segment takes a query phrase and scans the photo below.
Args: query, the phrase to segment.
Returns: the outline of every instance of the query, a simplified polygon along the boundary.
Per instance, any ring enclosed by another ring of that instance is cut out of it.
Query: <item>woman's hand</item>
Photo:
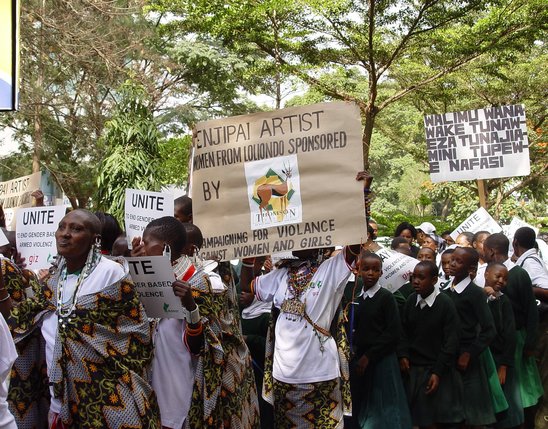
[[[131,257],[135,257],[146,256],[146,254],[144,244],[141,240],[141,237],[134,237],[132,240],[132,248],[130,253]]]
[[[240,305],[245,308],[250,306],[253,302],[254,298],[254,294],[249,292],[242,291],[239,298]]]
[[[502,387],[505,383],[506,379],[507,367],[504,365],[500,365],[502,366],[499,366],[497,373],[499,379],[499,383],[500,383]]]
[[[189,283],[184,281],[176,280],[172,285],[173,290],[175,295],[180,298],[182,304],[185,308],[189,312],[194,310],[197,306],[192,295],[191,287]]]
[[[372,182],[373,178],[373,176],[371,176],[369,172],[365,171],[361,171],[357,173],[356,180],[359,181],[364,181],[364,188],[368,189],[370,186]]]
[[[410,364],[408,358],[403,357],[402,359],[401,357],[399,361],[400,365],[400,371],[403,373],[408,373],[410,369]]]
[[[356,365],[356,372],[358,376],[363,376],[368,365],[369,361],[367,356],[366,355],[362,355],[358,361]]]
[[[469,352],[463,352],[459,357],[457,363],[457,369],[462,372],[465,372],[469,366],[470,358],[471,357]]]
[[[14,258],[15,263],[21,270],[25,269],[27,265],[26,262],[26,258],[22,257],[20,252],[16,252],[15,251],[13,260]]]
[[[433,393],[438,389],[439,383],[439,376],[435,374],[432,374],[428,382],[426,389],[426,395],[432,394]]]

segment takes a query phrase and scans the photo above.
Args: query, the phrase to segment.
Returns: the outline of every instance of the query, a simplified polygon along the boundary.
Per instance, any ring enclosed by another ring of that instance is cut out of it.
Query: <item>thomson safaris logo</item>
[[[297,156],[289,156],[245,163],[245,168],[251,219],[251,230],[262,228],[302,222],[302,207],[300,193],[300,179]]]
[[[169,309],[169,305],[170,306],[168,303],[164,303],[163,306],[164,313],[177,313],[178,311],[174,309]]]

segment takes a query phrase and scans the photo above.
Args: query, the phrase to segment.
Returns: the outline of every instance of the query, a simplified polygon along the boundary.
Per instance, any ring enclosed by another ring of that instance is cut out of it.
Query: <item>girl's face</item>
[[[427,247],[435,251],[437,251],[437,243],[429,236],[425,237],[425,238],[421,247]]]
[[[441,257],[442,270],[446,275],[450,275],[449,270],[449,266],[451,262],[451,254],[449,254],[443,253]]]
[[[470,275],[471,270],[471,266],[469,258],[467,254],[462,249],[458,248],[451,254],[451,261],[449,266],[450,270],[450,275],[454,276],[459,282],[466,277]]]
[[[146,256],[162,256],[164,251],[165,245],[166,243],[147,231],[145,229],[142,240],[144,245]]]
[[[410,245],[412,244],[413,240],[413,236],[410,230],[408,229],[404,229],[400,234],[399,236],[406,239]]]
[[[360,260],[359,275],[361,276],[365,289],[368,289],[375,285],[379,279],[382,273],[382,266],[381,261],[375,258],[367,258],[367,257]]]
[[[491,287],[497,292],[501,291],[506,285],[507,281],[508,270],[504,267],[495,266],[490,268],[486,270],[485,275],[485,286]]]
[[[430,295],[433,291],[435,285],[437,281],[437,277],[432,277],[428,268],[429,267],[421,266],[417,265],[414,270],[412,280],[412,285],[416,293],[420,295],[424,298]]]
[[[432,252],[429,248],[425,247],[424,247],[419,250],[419,251],[417,255],[417,259],[420,261],[430,261],[435,263],[436,262],[436,258],[435,253]]]
[[[455,244],[455,242],[449,234],[444,234],[446,235],[442,235],[443,240],[444,239],[448,246]]]
[[[456,243],[459,247],[472,247],[472,245],[468,240],[466,236],[461,234],[462,235],[457,236]]]

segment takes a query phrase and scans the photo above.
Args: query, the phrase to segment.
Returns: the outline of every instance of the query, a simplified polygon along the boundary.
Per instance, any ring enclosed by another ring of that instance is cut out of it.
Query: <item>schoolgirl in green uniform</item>
[[[454,277],[451,285],[443,291],[453,300],[460,320],[460,339],[457,363],[457,368],[461,373],[465,393],[463,402],[465,413],[465,424],[469,426],[481,426],[495,423],[496,419],[489,387],[486,369],[480,355],[489,345],[494,338],[496,334],[493,318],[490,312],[482,289],[472,282],[471,278],[475,273],[479,258],[477,251],[472,248],[456,248],[452,255],[450,267],[450,274]]]
[[[400,336],[400,320],[396,302],[391,292],[381,287],[378,281],[382,273],[382,260],[377,254],[363,253],[360,256],[358,270],[363,283],[363,292],[358,299],[358,306],[355,316],[355,327],[353,339],[354,355],[351,364],[351,379],[353,418],[356,427],[362,429],[390,428],[395,429],[410,429],[412,424],[400,373],[396,352]]]
[[[415,290],[407,300],[403,313],[403,334],[398,353],[400,360],[400,367],[404,376],[413,425],[423,428],[437,428],[441,425],[458,424],[465,419],[462,405],[463,389],[461,378],[454,365],[459,347],[459,318],[452,300],[447,295],[440,292],[436,285],[438,278],[437,266],[429,261],[423,261],[416,266],[413,273],[412,283]]]
[[[517,335],[511,302],[503,292],[507,283],[508,269],[501,263],[489,263],[485,272],[485,286],[494,289],[494,294],[489,297],[489,308],[493,316],[497,334],[491,344],[490,349],[496,364],[499,381],[503,389],[504,395],[509,406],[508,411],[497,418],[496,428],[510,428],[519,427],[524,421],[524,415],[519,386],[514,366],[515,362],[514,357],[517,339]]]

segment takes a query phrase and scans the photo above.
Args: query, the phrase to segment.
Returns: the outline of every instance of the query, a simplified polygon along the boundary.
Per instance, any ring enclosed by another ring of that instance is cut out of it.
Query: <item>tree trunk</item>
[[[44,80],[44,24],[43,20],[45,15],[45,0],[42,0],[39,19],[40,21],[40,34],[38,59],[39,71],[37,78],[37,88],[39,88],[39,96],[38,100],[35,100],[34,119],[33,142],[32,167],[32,172],[35,173],[40,171],[40,163],[42,147],[43,135],[41,111],[42,111],[42,92]]]
[[[32,166],[32,172],[35,173],[40,171],[40,155],[42,147],[42,134],[41,111],[41,107],[40,103],[37,103],[35,108],[34,117],[33,143]],[[38,80],[41,87],[41,82],[40,76]]]
[[[370,166],[369,161],[369,154],[372,136],[375,118],[376,114],[375,107],[368,106],[363,112],[365,119],[365,124],[364,129],[362,135],[362,146],[363,154],[364,170],[368,171]]]

